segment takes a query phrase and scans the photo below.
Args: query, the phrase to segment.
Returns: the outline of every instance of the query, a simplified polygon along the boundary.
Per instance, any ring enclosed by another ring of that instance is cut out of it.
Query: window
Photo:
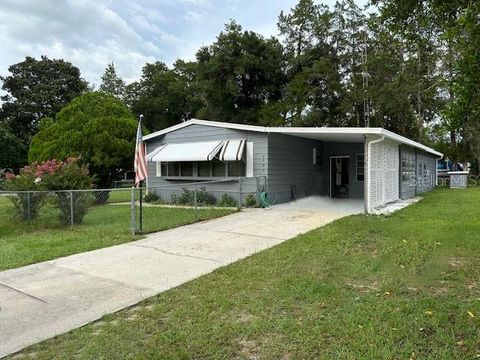
[[[361,182],[365,181],[364,180],[364,175],[365,163],[364,154],[356,154],[356,181]]]
[[[212,164],[212,176],[215,177],[225,177],[226,173],[226,169],[225,162],[222,162],[218,160],[213,160],[211,164]]]
[[[313,148],[313,165],[317,165],[321,166],[323,162],[322,153],[321,149],[315,148]]]
[[[228,162],[228,176],[234,177],[241,177],[245,176],[246,172],[246,163],[243,161],[230,161],[232,162]]]
[[[186,177],[192,177],[193,175],[193,162],[184,162],[180,163],[180,170],[181,176]]]
[[[211,177],[211,163],[206,161],[202,162],[198,162],[197,164],[198,170],[198,176],[201,177]]]
[[[168,163],[167,168],[167,176],[172,177],[176,177],[180,176],[180,163],[176,162],[171,162],[173,163]]]
[[[190,162],[158,162],[155,164],[156,168],[155,172],[157,177],[171,177],[173,178],[178,177],[193,178],[228,177],[245,177],[247,170],[247,164],[244,160],[238,161],[229,161],[227,162],[216,159],[212,161]]]
[[[402,152],[401,159],[401,177],[402,181],[406,181],[413,180],[415,175],[415,156],[412,154],[410,154]]]

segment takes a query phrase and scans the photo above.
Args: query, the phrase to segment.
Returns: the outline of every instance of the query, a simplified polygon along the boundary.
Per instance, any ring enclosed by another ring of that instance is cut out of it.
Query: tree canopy
[[[89,165],[90,170],[96,177],[97,186],[107,187],[123,172],[132,168],[134,155],[135,137],[137,123],[129,109],[120,101],[111,95],[98,92],[92,92],[76,98],[56,115],[55,119],[49,118],[44,118],[41,123],[40,130],[33,138],[30,146],[29,155],[29,161],[44,161],[50,159],[64,159],[70,157],[80,157],[84,163]]]
[[[40,120],[45,117],[54,117],[59,110],[73,99],[87,90],[87,83],[81,78],[79,69],[70,63],[60,59],[52,59],[42,56],[40,60],[30,57],[19,63],[12,65],[8,68],[9,74],[0,78],[3,83],[1,88],[7,93],[0,98],[3,102],[0,114],[0,123],[4,123],[4,129],[8,129],[11,141],[15,143],[15,155],[6,159],[5,167],[15,168],[26,162],[28,146],[32,136],[37,132]]]
[[[128,85],[117,75],[114,63],[108,65],[102,78],[101,91],[123,101],[136,116],[143,114],[145,126],[153,132],[194,117],[218,121],[281,126],[367,126],[382,127],[413,139],[438,146],[454,161],[476,160],[477,168],[480,161],[480,127],[478,119],[479,70],[478,45],[478,25],[479,8],[477,3],[464,0],[445,1],[439,0],[404,1],[400,0],[373,0],[364,9],[357,6],[354,0],[339,0],[331,8],[311,0],[299,0],[296,6],[278,16],[278,37],[266,38],[254,32],[245,30],[235,21],[228,22],[213,43],[198,50],[194,61],[177,60],[171,67],[160,61],[144,64],[141,79]],[[61,60],[51,60],[44,57],[38,61],[31,58],[10,67],[11,75],[3,78],[3,89],[7,91],[0,115],[4,137],[19,143],[17,163],[22,163],[22,154],[32,135],[37,132],[40,119],[50,117],[42,123],[55,122],[57,111],[88,88],[76,67]],[[368,11],[373,4],[375,11]]]
[[[280,101],[284,82],[281,44],[275,38],[265,39],[256,33],[242,30],[241,26],[234,22],[226,25],[225,31],[221,32],[216,41],[210,46],[204,47],[197,52],[197,78],[199,90],[199,96],[202,102],[202,107],[198,111],[199,117],[212,120],[252,124],[258,124],[262,117],[261,112],[265,104]]]
[[[0,77],[3,83],[2,88],[7,94],[1,98],[4,103],[2,106],[3,118],[10,126],[15,135],[22,139],[27,139],[36,132],[39,121],[45,117],[54,117],[57,112],[74,98],[87,91],[87,83],[81,78],[79,69],[70,63],[60,59],[49,59],[43,55],[40,60],[30,57],[19,63],[12,65],[8,68],[9,75]]]
[[[115,66],[113,62],[108,64],[106,68],[104,73],[101,78],[102,82],[99,88],[99,91],[112,95],[119,99],[124,99],[126,88],[125,90],[126,85],[122,78],[117,75]]]

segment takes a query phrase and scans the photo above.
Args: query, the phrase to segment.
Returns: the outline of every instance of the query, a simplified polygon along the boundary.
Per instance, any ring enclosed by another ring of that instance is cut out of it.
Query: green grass
[[[130,205],[114,205],[91,207],[82,225],[77,226],[72,230],[68,227],[59,225],[57,210],[49,206],[43,207],[39,218],[33,221],[21,222],[14,219],[12,215],[13,208],[11,202],[6,197],[0,197],[0,270],[8,269],[82,252],[127,242],[137,239],[131,236],[131,212]],[[159,231],[195,222],[195,214],[192,209],[149,207],[144,209],[144,232]],[[199,221],[229,214],[234,210],[205,208],[199,211]],[[116,193],[114,199],[122,199]]]
[[[440,189],[427,194],[423,201],[389,216],[350,216],[318,229],[145,301],[136,306],[105,317],[99,321],[28,348],[21,354],[34,356],[38,359],[69,358],[231,359],[472,359],[480,357],[480,187],[463,191]]]

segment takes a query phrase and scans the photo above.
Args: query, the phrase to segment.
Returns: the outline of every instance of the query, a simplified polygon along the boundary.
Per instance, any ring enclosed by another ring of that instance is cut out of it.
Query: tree
[[[339,108],[343,92],[340,74],[340,60],[337,55],[336,48],[328,43],[332,28],[332,14],[326,6],[314,4],[312,0],[301,0],[288,14],[280,13],[278,27],[282,38],[285,51],[287,84],[285,89],[284,102],[284,108],[286,113],[287,123],[296,126],[339,126],[343,124],[344,117],[340,115]]]
[[[101,78],[102,82],[99,88],[99,91],[112,95],[121,100],[125,97],[126,86],[124,81],[117,75],[114,63],[113,62],[108,64],[106,68],[104,73]]]
[[[313,0],[300,0],[294,8],[290,9],[290,13],[286,14],[282,11],[279,16],[277,25],[281,35],[283,36],[285,52],[290,59],[292,59],[299,56],[314,45],[319,37],[326,37],[325,26],[320,26],[321,19],[328,24],[329,18],[328,8],[323,5],[315,5]]]
[[[480,173],[480,54],[478,49],[480,48],[480,28],[478,22],[480,15],[480,4],[473,3],[468,6],[463,14],[459,19],[457,23],[458,27],[453,35],[457,36],[458,46],[458,58],[453,85],[454,86],[455,100],[447,110],[448,117],[457,125],[462,137],[466,152],[458,157],[457,160],[473,160],[475,172]]]
[[[339,112],[343,115],[345,125],[352,126],[364,126],[366,118],[364,111],[364,92],[362,75],[364,71],[364,51],[368,46],[369,37],[368,33],[368,20],[366,16],[353,0],[342,0],[336,2],[332,15],[332,26],[330,43],[334,46],[340,63],[339,69],[341,82],[344,86]]]
[[[465,29],[462,23],[465,13],[473,9],[476,3],[468,0],[453,0],[449,1],[437,0],[405,1],[395,0],[374,0],[373,4],[378,6],[383,19],[388,23],[389,27],[405,39],[407,43],[413,43],[416,47],[416,58],[419,65],[415,75],[418,80],[416,86],[417,97],[416,104],[418,119],[424,119],[427,124],[432,119],[442,124],[433,126],[439,145],[444,146],[446,138],[450,141],[449,149],[442,150],[455,162],[468,156],[465,144],[466,135],[465,130],[467,125],[465,116],[458,116],[458,106],[463,100],[457,98],[461,85],[468,78],[461,79],[462,71],[458,71],[461,65],[465,47],[469,47],[468,43],[472,38],[465,43],[462,34]],[[437,65],[433,67],[437,73],[431,76],[432,62]],[[415,48],[409,50],[412,54]],[[475,26],[478,28],[478,19]],[[422,77],[418,79],[420,73]]]
[[[10,169],[10,171],[17,171],[20,167],[20,166],[26,162],[26,158],[19,156],[19,154],[26,154],[26,149],[22,148],[23,144],[12,132],[6,124],[0,122],[0,142],[1,146],[0,157],[0,169]]]
[[[87,90],[87,82],[81,78],[79,69],[70,63],[60,59],[49,59],[43,55],[40,60],[28,56],[23,62],[12,65],[8,68],[10,75],[0,77],[3,83],[2,88],[7,94],[0,98],[3,102],[2,109],[4,121],[8,123],[14,134],[23,141],[28,142],[31,136],[36,133],[39,121],[45,117],[54,117],[57,112],[74,98],[80,95]]]
[[[60,59],[49,59],[43,55],[40,60],[30,57],[19,63],[12,65],[8,68],[9,75],[0,77],[3,83],[2,88],[6,94],[0,98],[3,102],[0,116],[0,120],[15,139],[15,151],[6,160],[5,167],[16,168],[20,165],[24,164],[27,158],[28,145],[33,135],[37,132],[40,119],[47,117],[54,117],[59,110],[73,99],[87,90],[87,83],[81,78],[79,69],[70,63]],[[4,153],[2,148],[2,156]]]
[[[132,111],[137,115],[144,114],[144,124],[151,131],[156,131],[192,118],[201,106],[201,104],[196,92],[196,64],[191,62],[185,62],[179,59],[174,65],[173,69],[169,69],[163,62],[157,62],[153,64],[146,64],[143,69],[143,73],[140,81],[128,85],[127,90],[127,104],[131,104]]]
[[[81,96],[75,99],[58,113],[54,119],[46,118],[42,120],[40,130],[33,138],[30,146],[29,155],[29,161],[44,161],[50,159],[61,159],[80,156],[83,162],[88,165],[99,187],[109,187],[112,181],[119,177],[124,172],[133,168],[135,137],[137,124],[131,112],[126,106],[113,96],[99,92],[92,92]]]
[[[243,31],[241,26],[232,21],[220,34],[212,45],[204,47],[197,52],[199,96],[203,106],[197,113],[199,117],[220,121],[252,124],[265,123],[268,119],[261,119],[266,107],[281,99],[284,82],[281,44],[274,38],[266,39],[253,32]],[[271,121],[277,121],[281,114],[275,114],[270,110]]]

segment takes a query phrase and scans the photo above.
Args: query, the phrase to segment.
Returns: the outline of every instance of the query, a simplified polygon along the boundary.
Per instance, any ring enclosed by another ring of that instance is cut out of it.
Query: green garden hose
[[[260,199],[261,207],[264,208],[271,208],[271,206],[269,202],[269,196],[267,192],[261,192],[260,195]]]

